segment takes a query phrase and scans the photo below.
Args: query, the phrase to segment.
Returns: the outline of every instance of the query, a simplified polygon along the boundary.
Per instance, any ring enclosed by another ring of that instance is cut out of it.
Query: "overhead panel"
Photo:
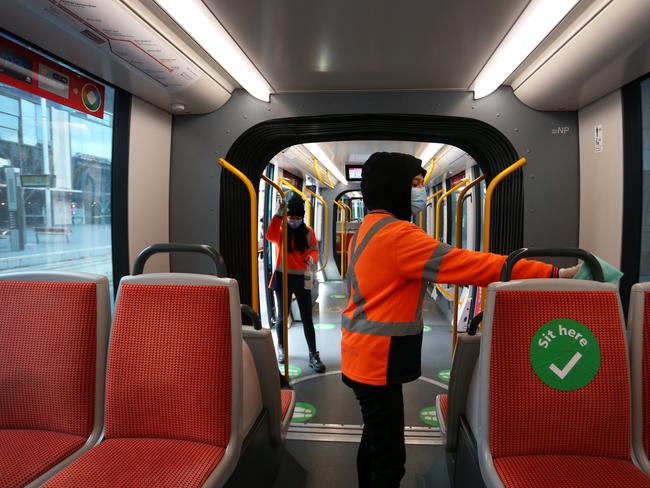
[[[224,27],[278,92],[337,90],[390,90],[457,89],[466,90],[527,4],[527,0],[491,0],[415,1],[397,2],[389,0],[332,0],[325,2],[300,2],[286,0],[203,0]]]

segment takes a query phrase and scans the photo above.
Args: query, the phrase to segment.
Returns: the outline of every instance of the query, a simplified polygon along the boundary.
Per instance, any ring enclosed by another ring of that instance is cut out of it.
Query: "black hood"
[[[297,194],[295,192],[290,198],[288,202],[288,210],[287,214],[290,216],[296,216],[304,218],[305,212],[303,199]]]
[[[422,161],[410,155],[399,153],[378,152],[371,155],[363,167],[362,174],[361,189],[365,206],[370,210],[382,209],[391,213],[401,220],[411,221],[411,181],[418,174],[426,174],[421,165]]]

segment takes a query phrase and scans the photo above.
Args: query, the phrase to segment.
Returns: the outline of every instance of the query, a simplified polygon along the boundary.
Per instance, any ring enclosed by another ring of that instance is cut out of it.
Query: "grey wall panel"
[[[468,117],[490,124],[509,138],[517,152],[530,160],[524,170],[524,245],[547,246],[574,246],[578,244],[579,181],[577,116],[575,112],[538,112],[527,107],[515,98],[509,88],[505,87],[487,97],[474,101],[470,92],[369,92],[347,93],[301,93],[272,95],[270,104],[257,101],[241,90],[235,92],[229,102],[216,112],[200,116],[175,116],[173,125],[170,209],[170,232],[172,241],[219,244],[218,214],[219,172],[216,161],[217,154],[224,155],[243,132],[261,122],[276,118],[343,114],[414,114]],[[201,271],[203,266],[186,258],[172,257],[172,270]]]

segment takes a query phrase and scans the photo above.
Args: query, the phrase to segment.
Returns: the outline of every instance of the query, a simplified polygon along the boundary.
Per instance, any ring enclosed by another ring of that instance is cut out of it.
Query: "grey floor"
[[[297,322],[291,328],[289,334],[289,352],[290,364],[301,369],[301,374],[292,379],[298,402],[308,402],[316,407],[316,415],[308,421],[308,425],[361,425],[361,417],[358,405],[351,390],[340,381],[340,319],[342,308],[346,305],[345,288],[343,282],[327,282],[320,285],[318,303],[314,306],[313,317],[315,324],[334,324],[316,332],[317,345],[328,374],[316,376],[308,365],[308,352],[301,323]],[[290,429],[283,474],[275,485],[284,487],[301,486],[312,488],[356,487],[356,452],[358,444],[354,442],[320,441],[291,439],[291,433],[297,429]],[[435,404],[435,396],[446,391],[446,380],[437,375],[441,371],[451,367],[451,327],[431,299],[426,299],[424,309],[426,330],[424,336],[422,354],[422,379],[404,385],[405,421],[407,427],[429,428],[420,418],[420,410]],[[407,445],[407,457],[406,474],[402,481],[401,487],[438,487],[445,488],[449,486],[445,465],[444,445]],[[299,427],[305,424],[293,424]]]

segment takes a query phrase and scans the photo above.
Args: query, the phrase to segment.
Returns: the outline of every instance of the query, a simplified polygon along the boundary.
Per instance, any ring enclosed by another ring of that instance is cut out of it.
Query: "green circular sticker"
[[[423,327],[423,332],[430,332],[432,330],[431,326],[425,325]]]
[[[327,323],[315,323],[314,326],[315,330],[332,330],[336,329],[337,326],[335,324]]]
[[[301,375],[302,373],[302,368],[299,367],[292,364],[289,364],[289,377],[291,378],[295,378]],[[284,364],[280,363],[279,367],[282,374],[284,374]]]
[[[531,366],[541,381],[552,388],[563,391],[571,391],[580,389],[590,383],[596,375],[600,366],[600,347],[593,333],[584,325],[576,321],[568,319],[555,319],[541,326],[534,335],[530,345],[530,356]]]
[[[317,410],[315,406],[309,403],[303,402],[296,402],[294,411],[292,416],[291,423],[303,423],[308,421],[313,418],[317,414]]]
[[[450,369],[443,369],[437,373],[437,377],[441,380],[446,383],[449,383],[450,379],[450,375],[451,373]]]
[[[423,408],[419,413],[419,418],[426,424],[433,427],[438,427],[439,425],[437,417],[436,409],[435,405],[434,405]]]
[[[331,297],[329,298],[339,299],[343,299],[347,298],[347,296],[343,294],[333,294],[329,296]]]

